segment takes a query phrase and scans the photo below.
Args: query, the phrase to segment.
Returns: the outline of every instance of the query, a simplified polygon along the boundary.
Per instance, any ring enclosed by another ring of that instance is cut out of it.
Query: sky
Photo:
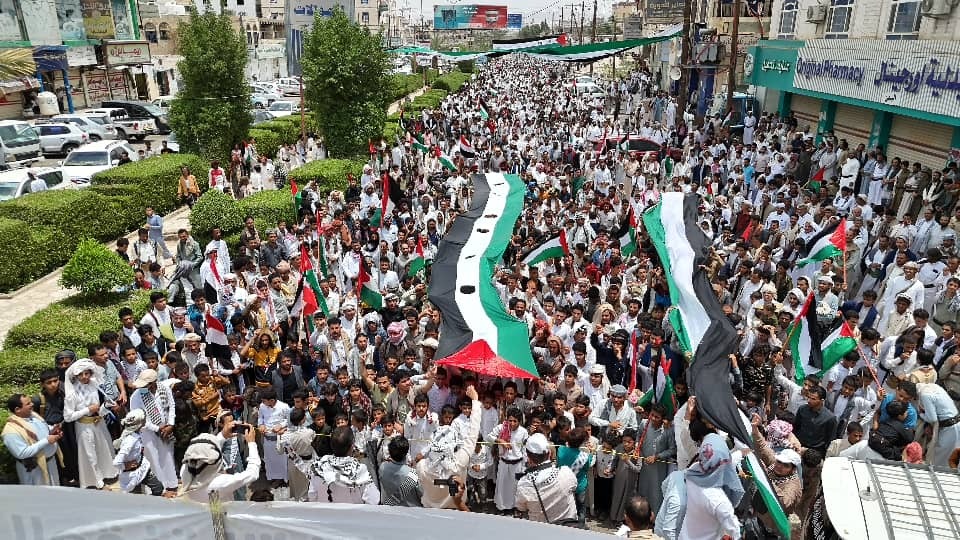
[[[544,20],[550,22],[552,17],[559,18],[561,6],[565,14],[563,18],[568,19],[570,12],[570,4],[575,2],[577,17],[580,17],[580,1],[566,0],[511,0],[507,1],[487,0],[480,0],[472,2],[467,0],[421,0],[404,0],[393,0],[398,8],[410,7],[411,18],[418,20],[421,4],[425,18],[432,19],[434,5],[452,5],[473,3],[495,5],[507,5],[509,13],[521,13],[524,17],[524,25],[538,23]],[[598,0],[598,18],[612,13],[612,0]],[[584,0],[588,15],[592,17],[592,1]]]

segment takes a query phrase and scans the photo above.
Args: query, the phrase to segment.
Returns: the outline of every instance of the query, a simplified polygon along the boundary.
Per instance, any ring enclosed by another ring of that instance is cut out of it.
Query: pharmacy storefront
[[[952,150],[960,149],[960,42],[936,41],[889,41],[822,39],[809,41],[763,40],[750,49],[745,65],[745,74],[753,85],[766,88],[765,110],[777,110],[783,117],[792,110],[801,126],[808,125],[819,134],[832,130],[838,138],[845,138],[853,148],[862,143],[869,147],[879,145],[886,149],[889,157],[899,157],[935,168],[943,167]]]

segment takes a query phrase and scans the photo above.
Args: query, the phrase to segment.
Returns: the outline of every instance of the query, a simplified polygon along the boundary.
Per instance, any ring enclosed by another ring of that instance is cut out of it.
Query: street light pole
[[[733,108],[733,97],[736,80],[737,57],[738,49],[738,35],[741,6],[741,0],[734,0],[733,5],[733,19],[731,29],[730,61],[727,86],[726,103],[726,111],[729,115]]]
[[[683,26],[681,37],[681,57],[680,61],[681,75],[678,84],[678,106],[681,116],[687,111],[688,92],[691,64],[691,48],[690,39],[692,12],[692,2],[684,1]]]

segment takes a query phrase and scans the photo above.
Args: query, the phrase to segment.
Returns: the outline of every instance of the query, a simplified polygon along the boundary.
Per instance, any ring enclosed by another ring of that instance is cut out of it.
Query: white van
[[[39,136],[32,126],[25,121],[15,120],[0,120],[0,170],[9,168],[26,166],[43,158]]]

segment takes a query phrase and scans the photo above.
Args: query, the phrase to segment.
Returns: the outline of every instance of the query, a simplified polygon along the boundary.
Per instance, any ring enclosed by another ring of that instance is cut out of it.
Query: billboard
[[[683,17],[684,3],[679,0],[647,0],[645,12],[645,22],[648,24],[674,24],[683,21]]]
[[[343,3],[339,0],[288,0],[284,8],[286,32],[286,45],[288,72],[291,76],[301,74],[300,60],[303,50],[303,41],[304,33],[313,27],[314,16],[331,17],[334,9],[338,7],[342,9],[349,20],[354,20],[354,2]]]
[[[518,13],[511,13],[507,15],[507,29],[518,30],[522,28],[522,19],[523,15]]]
[[[434,30],[496,29],[507,29],[507,6],[485,5],[470,5],[442,5],[434,6]]]

